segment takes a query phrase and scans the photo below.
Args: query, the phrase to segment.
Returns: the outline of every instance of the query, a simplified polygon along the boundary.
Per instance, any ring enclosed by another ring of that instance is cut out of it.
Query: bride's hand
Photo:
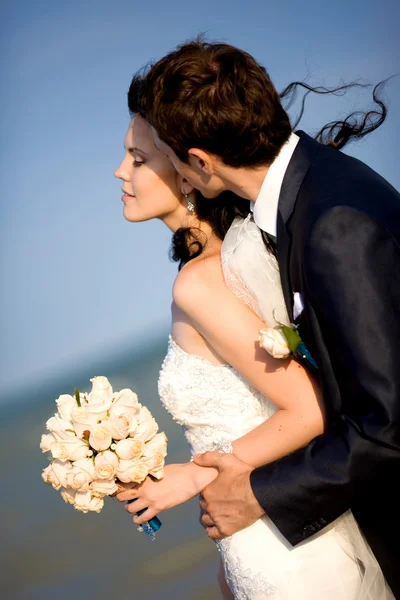
[[[216,468],[203,468],[193,463],[165,465],[164,476],[161,480],[154,480],[149,477],[141,484],[124,484],[124,491],[117,494],[117,499],[122,503],[136,498],[136,501],[125,506],[127,512],[134,514],[145,508],[146,510],[141,516],[134,516],[134,523],[139,525],[148,521],[161,512],[170,509],[191,499],[201,492],[219,474]]]

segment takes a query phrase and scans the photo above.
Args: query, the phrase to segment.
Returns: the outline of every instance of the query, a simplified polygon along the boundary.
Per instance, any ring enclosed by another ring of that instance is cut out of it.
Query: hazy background
[[[109,501],[101,515],[78,515],[40,480],[40,471],[47,464],[38,447],[45,421],[54,410],[54,398],[77,385],[86,390],[93,375],[108,375],[115,388],[132,387],[152,410],[170,439],[170,460],[186,460],[187,454],[180,431],[160,406],[157,395],[157,374],[165,351],[169,322],[171,287],[177,267],[167,259],[171,233],[159,222],[132,225],[122,220],[121,185],[112,175],[123,154],[123,140],[129,121],[125,98],[133,73],[148,61],[157,58],[199,32],[244,48],[264,64],[280,91],[293,79],[331,86],[358,79],[374,84],[400,71],[398,32],[400,9],[397,0],[386,0],[373,4],[358,0],[257,1],[205,0],[201,2],[100,0],[16,0],[0,3],[0,199],[1,203],[0,392],[0,470],[7,485],[0,496],[2,530],[0,596],[20,600],[86,598],[168,598],[198,600],[215,598],[215,550],[198,526],[196,502],[163,516],[164,527],[153,546],[139,535],[116,502]],[[400,76],[390,80],[385,91],[390,113],[382,129],[345,150],[367,162],[399,189]],[[301,127],[312,134],[324,123],[370,105],[369,91],[352,93],[343,98],[310,98]]]

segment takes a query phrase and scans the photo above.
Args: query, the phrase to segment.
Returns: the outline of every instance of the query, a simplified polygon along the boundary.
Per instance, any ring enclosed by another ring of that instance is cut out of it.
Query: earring
[[[187,201],[187,207],[188,211],[193,212],[194,212],[195,208],[194,204],[190,201],[190,195],[188,194],[184,194],[184,196]]]

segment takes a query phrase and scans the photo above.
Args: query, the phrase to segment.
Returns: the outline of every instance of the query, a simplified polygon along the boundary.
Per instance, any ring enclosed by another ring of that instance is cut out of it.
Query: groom
[[[224,44],[213,44],[197,40],[179,47],[149,69],[142,87],[143,115],[152,124],[156,145],[168,156],[177,170],[211,200],[226,189],[254,202],[254,220],[276,248],[287,310],[316,363],[322,389],[326,429],[324,434],[293,454],[252,471],[232,455],[209,453],[195,457],[198,465],[219,467],[220,475],[202,494],[202,523],[211,538],[224,537],[248,526],[265,512],[288,541],[295,546],[325,527],[350,508],[369,542],[396,597],[400,598],[400,495],[397,490],[400,473],[400,194],[386,181],[361,162],[342,154],[339,150],[319,144],[303,132],[293,133],[280,99],[264,68],[245,52]]]

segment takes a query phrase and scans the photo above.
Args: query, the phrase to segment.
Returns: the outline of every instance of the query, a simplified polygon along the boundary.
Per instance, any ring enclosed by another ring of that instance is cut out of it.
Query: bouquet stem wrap
[[[149,521],[138,527],[138,531],[143,531],[153,542],[155,539],[155,535],[162,525],[162,523],[158,517],[154,517]],[[146,509],[142,509],[135,514],[140,515],[144,513]],[[136,497],[135,499],[130,500],[126,503],[130,504],[136,501]]]

